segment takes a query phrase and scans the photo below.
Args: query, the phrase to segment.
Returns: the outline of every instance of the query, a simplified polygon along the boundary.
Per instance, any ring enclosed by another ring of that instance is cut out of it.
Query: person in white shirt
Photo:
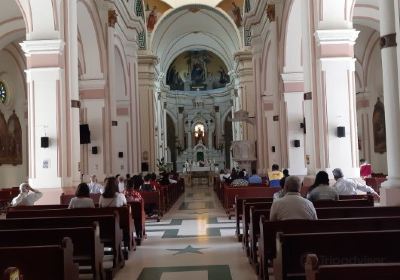
[[[115,177],[110,177],[106,179],[106,182],[103,194],[100,196],[99,203],[99,207],[103,208],[108,207],[121,207],[128,204],[125,195],[122,193],[118,192],[118,187],[117,182]]]
[[[43,196],[42,192],[32,188],[28,183],[23,183],[19,185],[20,193],[20,194],[12,200],[11,205],[12,206],[30,206],[32,205]]]
[[[118,191],[121,193],[123,193],[125,189],[125,182],[124,177],[120,176],[118,178]]]
[[[372,194],[373,195],[375,199],[379,200],[380,196],[374,191],[374,189],[366,185],[361,183],[356,180],[342,178],[345,176],[340,168],[336,168],[332,171],[335,181],[336,179],[336,182],[333,186],[336,190],[339,195],[357,195],[357,190]]]
[[[90,182],[88,185],[91,194],[92,193],[102,193],[103,189],[101,185],[97,182],[97,178],[96,175],[92,175],[90,178],[91,181]]]
[[[86,183],[82,183],[80,184],[79,184],[75,193],[76,197],[72,198],[69,204],[69,209],[76,208],[95,208],[94,202],[93,201],[90,197],[90,193],[88,185]]]
[[[274,221],[295,219],[316,220],[317,218],[317,214],[312,202],[302,197],[299,192],[301,187],[300,180],[297,176],[289,176],[285,181],[285,187],[286,192],[285,196],[279,199],[274,200],[271,207],[270,214],[270,221]]]

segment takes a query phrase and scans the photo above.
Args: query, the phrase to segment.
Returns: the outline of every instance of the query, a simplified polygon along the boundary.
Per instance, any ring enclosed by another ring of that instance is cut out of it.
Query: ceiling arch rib
[[[165,73],[169,66],[178,55],[187,50],[199,50],[201,49],[208,50],[219,56],[228,68],[232,69],[234,54],[241,49],[242,45],[239,31],[229,16],[219,9],[204,5],[187,5],[175,9],[167,13],[159,21],[152,36],[150,45],[153,53],[158,56],[161,62],[158,66],[160,71]]]
[[[379,32],[380,30],[379,8],[379,4],[378,0],[357,0],[354,7],[353,18],[353,23],[356,24],[369,27]]]

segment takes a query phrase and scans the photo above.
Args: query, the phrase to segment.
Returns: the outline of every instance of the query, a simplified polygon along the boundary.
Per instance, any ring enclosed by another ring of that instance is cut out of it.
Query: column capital
[[[318,44],[320,45],[325,44],[336,44],[341,43],[345,44],[345,43],[354,45],[357,38],[358,38],[359,33],[360,32],[354,29],[337,29],[335,30],[317,30],[314,34]]]
[[[25,41],[21,43],[20,44],[22,48],[26,55],[39,54],[59,53],[63,53],[65,43],[61,40],[58,39],[54,40],[39,40]]]
[[[304,93],[304,73],[300,72],[296,72],[292,73],[282,73],[281,76],[284,86],[284,92],[287,93],[293,93],[295,92],[300,93]]]

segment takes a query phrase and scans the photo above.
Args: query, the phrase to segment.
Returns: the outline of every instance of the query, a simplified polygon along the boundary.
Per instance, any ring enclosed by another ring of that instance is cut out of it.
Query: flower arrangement
[[[159,172],[162,172],[167,171],[167,163],[165,161],[164,157],[160,159],[157,159],[157,167],[159,170]]]

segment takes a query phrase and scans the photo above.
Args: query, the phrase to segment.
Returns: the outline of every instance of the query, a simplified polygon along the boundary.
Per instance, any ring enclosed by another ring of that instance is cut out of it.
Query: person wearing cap
[[[373,195],[375,199],[379,200],[380,196],[375,192],[373,188],[370,187],[355,180],[344,178],[344,174],[340,168],[335,168],[332,172],[335,180],[336,182],[333,186],[336,190],[339,196],[340,195],[357,195],[357,190],[372,194]]]
[[[23,183],[19,185],[20,193],[20,194],[12,200],[11,205],[11,206],[15,207],[16,206],[30,206],[32,205],[43,196],[42,192],[32,188],[28,183]]]
[[[284,188],[285,192],[283,197],[273,201],[270,212],[270,221],[288,220],[295,219],[318,220],[315,208],[312,202],[304,198],[300,194],[300,189],[301,185],[299,177],[295,176],[289,176],[285,181]]]

